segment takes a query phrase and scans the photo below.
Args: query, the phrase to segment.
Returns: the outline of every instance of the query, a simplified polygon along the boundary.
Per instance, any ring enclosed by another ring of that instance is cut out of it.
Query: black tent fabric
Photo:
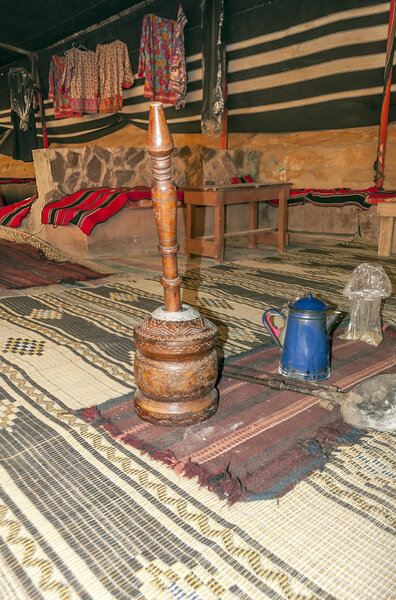
[[[225,2],[224,26],[227,56],[228,107],[228,133],[281,133],[379,125],[390,3],[376,0],[228,0]],[[99,26],[92,25],[77,37],[66,36],[61,24],[52,26],[47,38],[52,42],[45,47],[45,33],[41,34],[39,51],[41,79],[45,91],[51,54],[61,54],[70,46],[73,39],[94,50],[98,42],[105,43],[117,38],[127,43],[133,69],[136,74],[143,14],[151,12],[166,18],[177,18],[178,0],[147,0],[132,5]],[[82,143],[103,136],[130,122],[142,128],[148,127],[148,102],[143,98],[143,79],[136,79],[134,85],[125,92],[122,114],[85,116],[79,119],[55,120],[51,101],[45,101],[49,141],[65,144]],[[185,32],[188,90],[185,109],[175,111],[174,107],[164,107],[167,120],[172,133],[201,133],[202,96],[202,43],[201,4],[195,0],[184,0],[183,9],[188,20]],[[3,77],[0,76],[0,127],[11,127],[6,70],[2,68]],[[396,91],[393,88],[390,101],[390,121],[396,120]],[[53,26],[58,30],[59,42],[54,42]],[[73,21],[78,34],[78,20]]]

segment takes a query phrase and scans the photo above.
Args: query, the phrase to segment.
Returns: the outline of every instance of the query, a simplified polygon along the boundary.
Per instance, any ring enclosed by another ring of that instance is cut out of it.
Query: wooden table
[[[378,256],[390,256],[392,248],[392,242],[394,223],[396,216],[396,202],[393,201],[389,202],[379,202],[377,206],[377,213],[380,218],[380,226],[378,248]]]
[[[269,183],[267,184],[247,184],[198,188],[190,188],[184,189],[184,202],[187,208],[186,219],[186,236],[184,248],[188,258],[191,254],[201,255],[214,258],[216,263],[222,263],[224,256],[224,239],[249,236],[249,248],[255,248],[257,243],[272,244],[277,246],[279,252],[283,252],[287,244],[287,205],[290,183]],[[224,217],[225,211],[225,206],[234,204],[249,204],[249,229],[247,230],[225,233],[224,229],[225,221]],[[193,237],[193,206],[205,206],[214,207],[215,211],[214,230],[214,235],[210,236]],[[278,228],[258,228],[258,202],[278,199]]]

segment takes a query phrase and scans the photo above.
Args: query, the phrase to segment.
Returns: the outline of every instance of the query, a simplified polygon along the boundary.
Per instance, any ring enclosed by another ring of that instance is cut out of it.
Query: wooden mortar
[[[177,260],[178,246],[176,236],[176,191],[171,179],[170,155],[173,149],[173,141],[168,128],[161,103],[151,103],[150,115],[146,148],[151,156],[153,172],[152,200],[159,240],[159,249],[162,255],[163,276],[161,280],[164,290],[165,305],[157,309],[134,330],[136,349],[134,364],[134,372],[137,389],[134,396],[135,410],[139,417],[154,424],[173,426],[177,425],[186,426],[208,419],[217,411],[218,393],[215,387],[218,371],[216,348],[217,328],[197,311],[187,305],[181,305],[180,294],[181,279],[178,273]]]

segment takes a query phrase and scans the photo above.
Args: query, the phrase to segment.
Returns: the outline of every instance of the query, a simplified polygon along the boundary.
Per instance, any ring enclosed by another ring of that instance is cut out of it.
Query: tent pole
[[[12,45],[1,42],[0,43],[0,47],[8,50],[12,52],[26,55],[30,55],[32,53],[31,52],[14,46]]]
[[[228,95],[227,78],[227,74],[225,75],[225,79],[224,86],[225,84],[224,99],[225,108],[224,106],[223,127],[223,129],[221,141],[221,148],[224,149],[228,149],[228,118],[227,99]]]
[[[396,19],[395,12],[395,0],[390,0],[390,6],[388,32],[386,54],[383,97],[380,121],[378,144],[376,161],[374,166],[375,172],[374,180],[376,185],[379,189],[383,189],[384,179],[385,157],[386,142],[389,110],[392,75],[392,68],[394,52]]]
[[[42,124],[43,147],[48,149],[48,140],[46,124],[44,104],[42,96],[39,73],[38,64],[38,55],[34,53],[30,53],[31,64],[32,76],[34,80],[38,101],[40,117]]]

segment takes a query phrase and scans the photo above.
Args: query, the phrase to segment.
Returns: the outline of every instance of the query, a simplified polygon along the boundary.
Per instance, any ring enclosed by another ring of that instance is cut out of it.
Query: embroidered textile
[[[100,113],[113,113],[121,110],[123,103],[123,95],[122,88],[128,88],[132,86],[134,78],[129,57],[127,45],[119,40],[104,45],[98,44],[96,48],[96,56],[97,84],[98,108]]]
[[[184,28],[187,21],[182,9],[182,5],[179,5],[178,15],[175,29],[174,30],[174,43],[172,61],[170,89],[174,91],[175,97],[175,108],[178,109],[185,106],[185,99],[187,91],[187,74],[185,58],[184,35]]]
[[[68,51],[65,62],[65,69],[61,81],[61,83],[65,89],[70,90],[71,102],[73,111],[79,113],[97,113],[98,104],[96,94],[97,85],[96,70],[96,54],[92,51],[84,51],[77,48],[73,48]]]
[[[49,88],[48,97],[53,100],[54,106],[54,113],[55,119],[81,116],[81,113],[75,112],[72,107],[70,92],[62,87],[62,79],[65,68],[66,56],[61,56],[53,55],[51,60],[49,72]]]
[[[14,228],[20,226],[23,219],[29,213],[34,202],[37,198],[39,194],[36,194],[23,200],[10,205],[6,206],[0,208],[0,225]]]
[[[158,17],[153,14],[146,14],[143,19],[139,58],[138,77],[141,78],[145,77],[144,92],[144,96],[159,102],[175,104],[175,96],[174,92],[170,87],[173,51],[174,36],[174,32],[176,25],[175,21]]]

